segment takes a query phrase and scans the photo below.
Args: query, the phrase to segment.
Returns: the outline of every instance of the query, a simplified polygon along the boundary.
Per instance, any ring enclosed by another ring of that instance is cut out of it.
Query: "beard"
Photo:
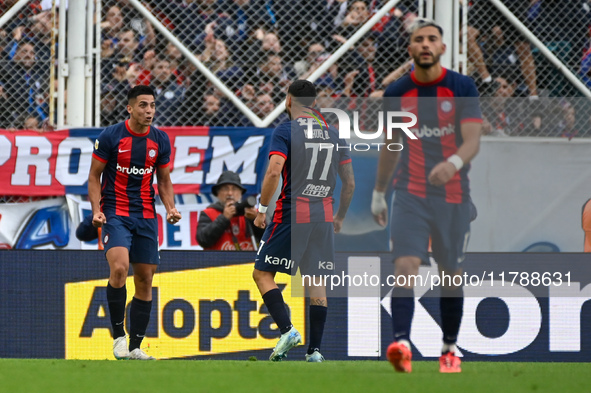
[[[420,55],[418,56],[413,56],[415,67],[419,67],[426,70],[430,69],[430,68],[438,63],[439,63],[441,55],[432,55],[433,59],[431,61],[427,62],[422,62],[421,64],[421,59]]]

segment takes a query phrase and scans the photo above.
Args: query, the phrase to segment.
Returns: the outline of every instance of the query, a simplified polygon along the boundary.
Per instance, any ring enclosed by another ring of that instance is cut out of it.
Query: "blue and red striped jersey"
[[[102,175],[101,200],[101,211],[108,217],[112,215],[137,217],[142,218],[155,218],[153,177],[157,168],[169,166],[171,149],[170,141],[166,133],[154,127],[144,134],[137,134],[131,130],[126,119],[126,121],[108,127],[103,130],[95,142],[93,157],[106,164]]]
[[[404,146],[395,172],[394,183],[395,190],[403,190],[419,197],[431,196],[444,198],[448,203],[461,203],[469,200],[469,186],[468,173],[470,165],[466,165],[451,178],[444,186],[438,187],[431,185],[428,181],[428,176],[434,166],[456,153],[463,140],[461,132],[461,124],[467,122],[483,122],[478,99],[478,92],[472,79],[443,67],[442,75],[436,80],[427,84],[419,82],[415,77],[414,71],[389,85],[384,94],[384,111],[400,111],[413,113],[417,118],[417,124],[410,129],[418,139],[411,139],[401,131]]]
[[[334,200],[332,196],[336,185],[339,165],[351,162],[348,147],[344,141],[338,137],[338,131],[333,126],[320,125],[313,117],[300,117],[290,122],[281,124],[273,131],[269,156],[280,155],[286,159],[282,174],[283,182],[280,195],[277,202],[272,222],[283,223],[333,222],[333,206]]]

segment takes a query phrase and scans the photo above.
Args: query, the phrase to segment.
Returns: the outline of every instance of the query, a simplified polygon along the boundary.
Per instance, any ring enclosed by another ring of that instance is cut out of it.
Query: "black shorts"
[[[314,275],[324,275],[331,274],[334,269],[334,227],[332,222],[295,224],[283,223],[271,223],[265,230],[255,261],[255,268],[262,271],[280,272],[292,275],[296,274],[299,266],[301,274]]]
[[[160,264],[158,245],[158,223],[156,218],[150,219],[132,217],[112,216],[107,218],[107,222],[103,226],[102,234],[105,254],[110,248],[117,247],[124,247],[128,249],[130,263]]]
[[[431,241],[432,255],[438,265],[451,272],[456,271],[463,262],[470,235],[471,201],[458,204],[449,203],[441,198],[423,198],[401,191],[395,191],[391,220],[391,237],[393,248],[393,260],[405,256],[413,256],[418,257],[424,262],[428,262],[429,238]]]
[[[470,8],[468,15],[468,25],[473,27],[479,30],[481,34],[488,35],[493,27],[498,26],[503,30],[504,37],[508,44],[526,41],[525,37],[521,33],[489,0],[477,0],[474,5]],[[529,0],[503,0],[503,4],[527,27],[530,28],[530,24],[528,18]]]

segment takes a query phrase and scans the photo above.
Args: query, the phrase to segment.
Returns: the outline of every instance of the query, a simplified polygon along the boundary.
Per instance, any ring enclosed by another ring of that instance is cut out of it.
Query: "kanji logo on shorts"
[[[319,269],[332,270],[334,270],[334,263],[331,261],[319,261],[318,266]]]
[[[290,259],[284,258],[280,258],[268,255],[266,255],[265,258],[265,263],[267,263],[275,265],[281,265],[285,264],[285,269],[289,270],[290,269],[294,266],[294,261]]]

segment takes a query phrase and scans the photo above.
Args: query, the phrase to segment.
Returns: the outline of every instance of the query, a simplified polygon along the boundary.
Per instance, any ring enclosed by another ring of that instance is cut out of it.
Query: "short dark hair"
[[[409,36],[411,36],[418,30],[427,27],[435,27],[439,32],[442,38],[443,36],[443,28],[434,21],[426,18],[417,17],[408,28]]]
[[[315,85],[311,82],[307,80],[297,80],[289,86],[288,93],[299,103],[303,105],[312,105],[316,98],[317,92]]]
[[[155,93],[153,89],[149,86],[143,85],[137,85],[129,90],[127,95],[128,101],[128,103],[133,99],[137,98],[140,95],[151,95],[155,98]]]

